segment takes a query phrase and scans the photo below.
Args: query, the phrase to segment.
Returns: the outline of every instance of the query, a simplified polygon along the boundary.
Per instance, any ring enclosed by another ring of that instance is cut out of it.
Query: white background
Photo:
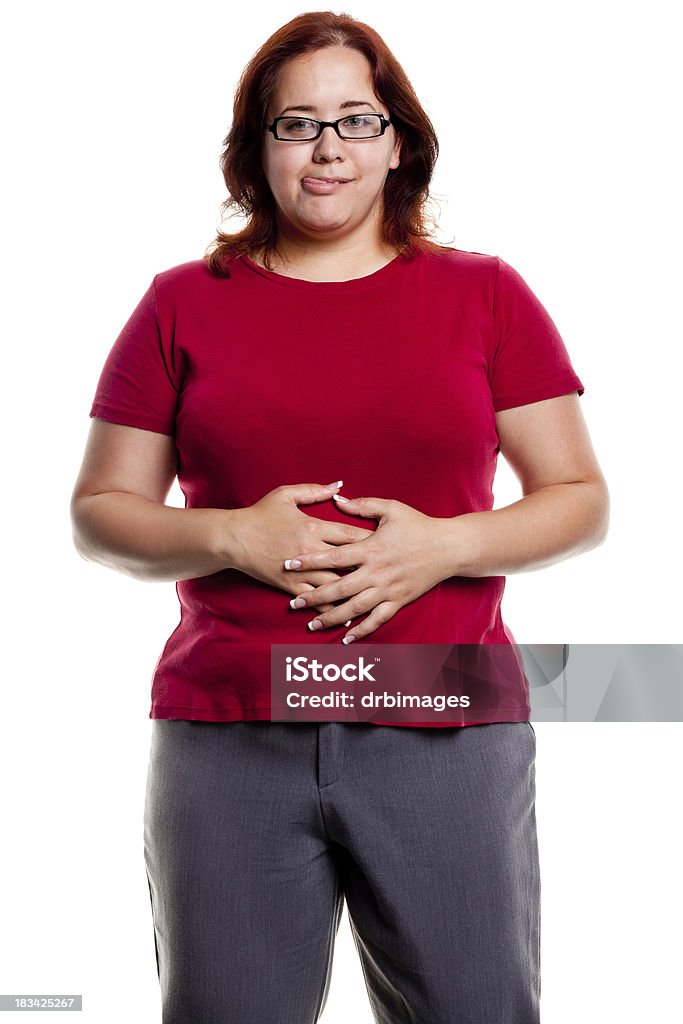
[[[156,272],[201,255],[216,233],[224,190],[217,159],[231,120],[233,90],[242,68],[270,33],[306,8],[289,4],[135,2],[14,5],[5,22],[3,53],[3,345],[4,625],[1,752],[2,794],[0,993],[82,993],[88,1022],[161,1021],[152,927],[143,858],[142,815],[151,723],[148,717],[151,671],[179,615],[174,585],[139,582],[80,559],[72,545],[68,506],[89,427],[88,413],[101,366],[116,336]],[[679,510],[680,277],[680,65],[673,4],[495,2],[445,8],[428,0],[419,4],[357,3],[349,13],[378,29],[406,70],[439,135],[441,152],[432,186],[441,208],[441,242],[501,256],[520,272],[554,317],[586,390],[580,401],[613,500],[610,535],[601,548],[548,569],[509,577],[502,611],[517,640],[523,643],[681,643]],[[681,841],[679,723],[536,723],[538,825],[542,875],[542,1017],[545,1024],[680,1020]],[[372,1016],[344,912],[324,1022],[372,1023]],[[522,496],[502,459],[496,485],[496,508]],[[184,505],[176,487],[168,503]]]

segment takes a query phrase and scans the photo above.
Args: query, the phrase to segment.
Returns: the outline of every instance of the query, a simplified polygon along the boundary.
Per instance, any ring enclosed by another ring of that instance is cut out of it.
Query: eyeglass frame
[[[264,124],[264,130],[270,131],[276,141],[299,142],[308,141],[315,141],[319,138],[326,127],[333,127],[338,137],[344,141],[362,141],[383,136],[387,127],[393,124],[392,120],[387,118],[378,111],[372,112],[363,112],[363,114],[347,115],[334,121],[322,121],[318,119],[301,116],[300,120],[305,120],[317,123],[318,131],[315,136],[305,139],[283,139],[277,135],[277,123],[281,120],[296,118],[296,114],[281,115],[274,118],[270,125]],[[342,136],[339,130],[340,122],[355,116],[367,116],[371,114],[379,117],[381,130],[377,134],[369,136],[349,137]]]

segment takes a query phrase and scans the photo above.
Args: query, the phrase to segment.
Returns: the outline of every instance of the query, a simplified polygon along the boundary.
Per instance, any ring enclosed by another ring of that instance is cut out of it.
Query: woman
[[[515,269],[497,257],[438,246],[425,230],[424,209],[438,148],[434,131],[397,60],[373,29],[345,15],[314,12],[296,17],[267,40],[242,73],[222,165],[231,200],[249,216],[241,233],[220,236],[205,258],[157,274],[106,359],[91,411],[91,431],[72,503],[75,544],[83,556],[141,579],[175,580],[182,616],[155,666],[150,717],[154,720],[143,833],[165,1024],[217,1024],[228,1020],[292,1024],[318,1021],[327,999],[334,942],[345,898],[375,1020],[440,1024],[532,1024],[540,1019],[540,885],[535,816],[535,747],[525,676],[513,674],[492,706],[474,695],[471,713],[398,721],[275,721],[271,704],[271,645],[369,643],[515,646],[499,615],[505,573],[539,568],[599,545],[607,530],[608,496],[577,402],[583,389],[552,319]],[[499,449],[518,475],[526,497],[493,513],[491,486]],[[176,473],[187,500],[184,510],[163,505]]]

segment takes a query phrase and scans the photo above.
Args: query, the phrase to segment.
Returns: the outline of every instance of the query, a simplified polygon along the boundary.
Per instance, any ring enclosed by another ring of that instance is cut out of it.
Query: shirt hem
[[[102,419],[120,425],[124,425],[159,433],[169,436],[174,436],[174,428],[167,423],[162,424],[157,420],[136,412],[121,411],[100,402],[94,402],[88,417]]]
[[[576,392],[580,396],[584,393],[585,389],[579,378],[571,376],[531,388],[523,392],[502,394],[493,399],[494,412],[499,412],[504,410],[538,402]]]
[[[327,724],[328,720],[317,721],[271,721],[271,707],[252,708],[247,711],[228,711],[224,709],[211,709],[187,707],[158,707],[152,706],[149,715],[150,720],[182,720],[216,722],[264,721],[273,724],[289,724],[296,725]],[[431,722],[366,720],[344,724],[366,724],[397,727],[452,728],[476,725],[501,724],[505,722],[530,722],[530,711],[523,709],[509,712],[510,717],[493,721],[453,722]]]

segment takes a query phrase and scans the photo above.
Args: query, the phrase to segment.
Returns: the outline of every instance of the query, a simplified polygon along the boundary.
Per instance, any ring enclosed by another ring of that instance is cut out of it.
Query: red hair
[[[240,76],[234,99],[233,121],[219,162],[229,195],[220,210],[245,214],[248,219],[246,226],[235,234],[219,232],[204,257],[212,271],[220,276],[228,276],[227,262],[241,254],[262,251],[264,265],[271,270],[270,256],[278,251],[275,201],[262,169],[261,156],[264,122],[283,62],[298,55],[332,46],[342,46],[357,50],[367,58],[376,95],[387,106],[396,132],[402,141],[399,167],[388,174],[384,186],[383,241],[400,253],[419,249],[440,253],[449,248],[433,241],[427,226],[426,204],[430,201],[429,185],[439,148],[433,125],[420,103],[403,69],[377,32],[349,15],[327,11],[305,13],[294,18],[271,35],[250,60]],[[433,229],[436,225],[433,218],[429,217]]]

